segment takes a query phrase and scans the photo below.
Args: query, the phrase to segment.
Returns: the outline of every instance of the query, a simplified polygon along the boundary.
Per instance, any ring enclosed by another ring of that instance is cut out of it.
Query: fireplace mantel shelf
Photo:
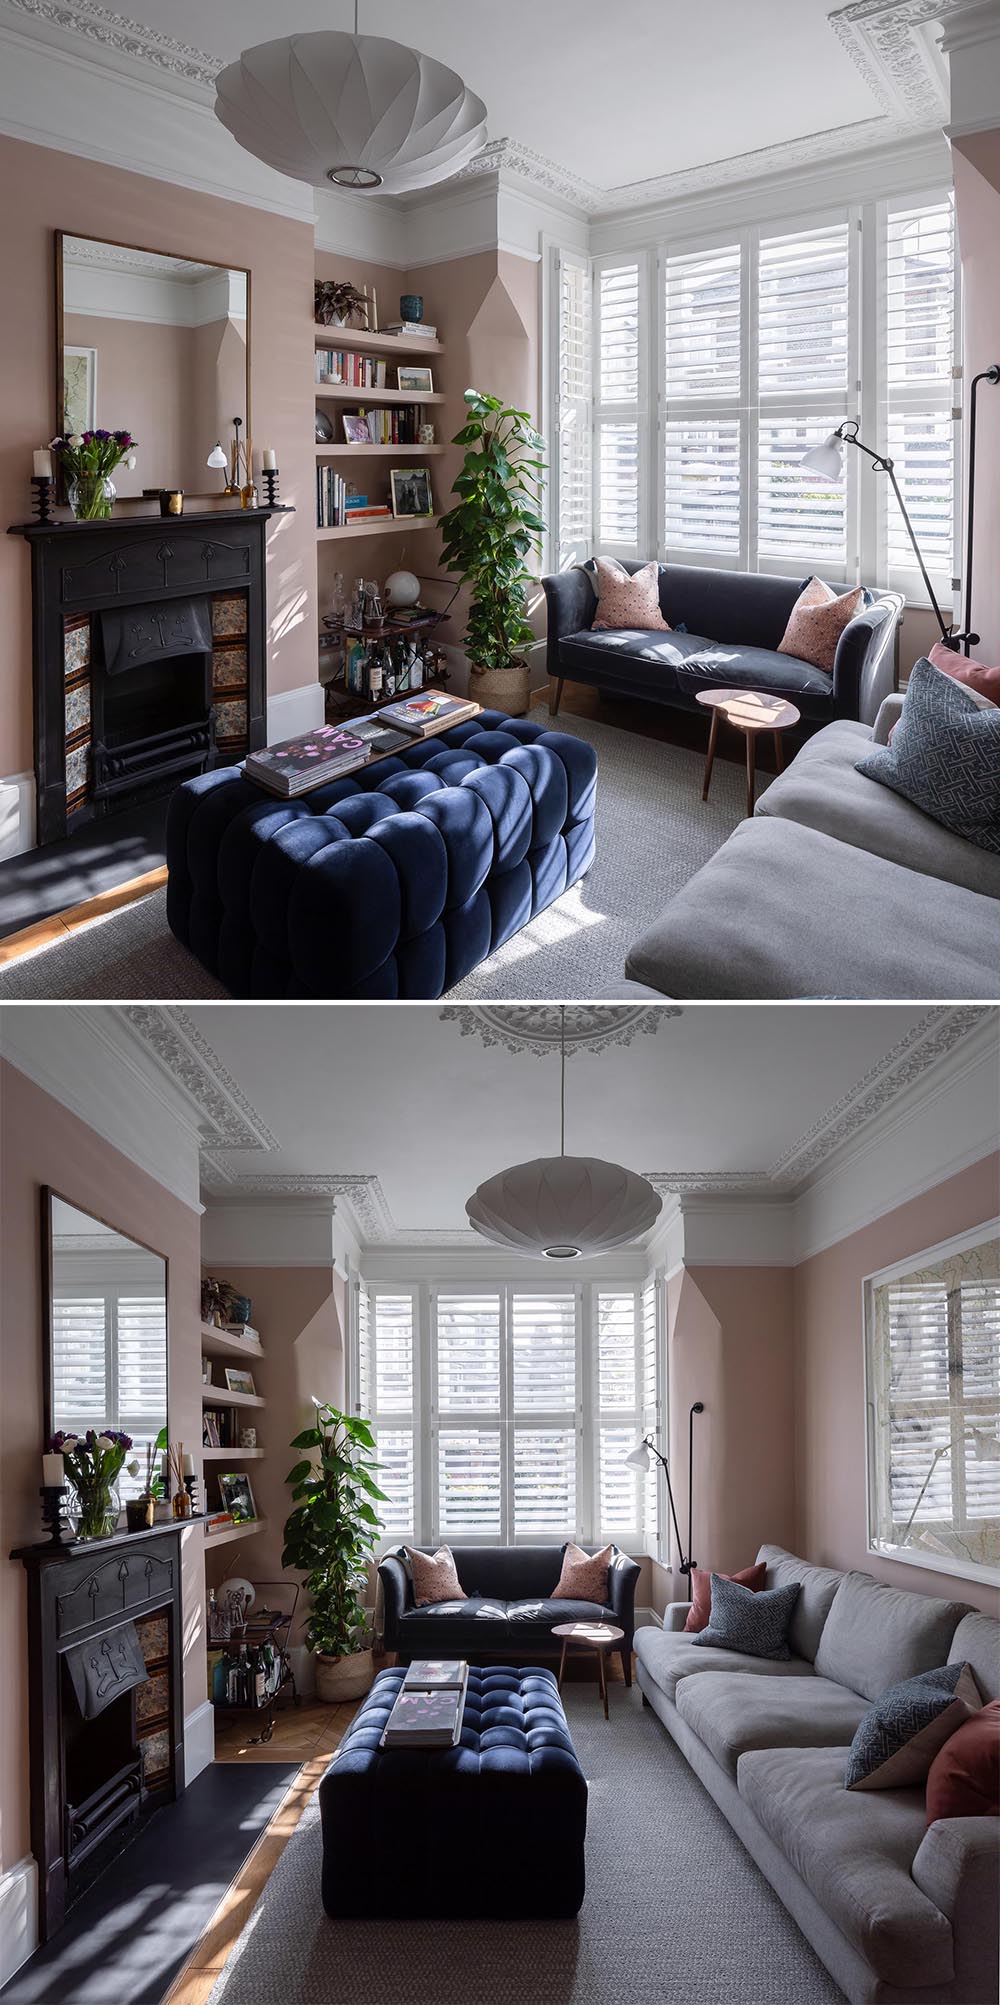
[[[11,1559],[19,1559],[27,1565],[81,1558],[90,1554],[101,1557],[117,1548],[135,1547],[136,1541],[179,1534],[193,1525],[206,1523],[206,1517],[203,1512],[184,1519],[171,1519],[143,1528],[142,1533],[117,1532],[104,1539],[67,1541],[60,1546],[49,1540],[13,1549],[9,1555]]]
[[[156,527],[166,533],[188,524],[225,523],[240,521],[266,520],[275,515],[296,512],[291,504],[276,504],[255,509],[214,509],[184,512],[181,516],[162,517],[158,511],[132,514],[118,513],[97,521],[68,518],[44,524],[35,520],[9,526],[7,533],[34,540],[72,533],[120,533]]]

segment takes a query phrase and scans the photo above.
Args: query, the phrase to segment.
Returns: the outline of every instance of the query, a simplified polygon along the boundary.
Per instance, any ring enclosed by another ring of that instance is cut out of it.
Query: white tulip
[[[133,453],[128,456],[125,462],[126,470],[134,470],[136,466],[136,455]]]
[[[84,442],[82,434],[74,434],[69,437],[68,442],[71,448],[78,448],[82,446]]]
[[[79,1444],[79,1437],[71,1435],[65,1435],[61,1452],[65,1455],[73,1451]]]
[[[140,1465],[137,1459],[132,1459],[126,1465],[127,1473],[133,1478],[137,1478],[140,1472]]]
[[[104,1451],[113,1450],[116,1445],[114,1441],[106,1434],[102,1434],[97,1437],[97,1447]]]

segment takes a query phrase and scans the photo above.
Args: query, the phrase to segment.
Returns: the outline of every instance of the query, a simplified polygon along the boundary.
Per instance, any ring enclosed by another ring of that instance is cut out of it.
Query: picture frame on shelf
[[[218,1448],[221,1444],[218,1422],[216,1415],[213,1411],[206,1411],[203,1417],[203,1446]]]
[[[434,514],[430,470],[424,467],[395,469],[390,470],[390,487],[393,515],[398,518],[428,518]]]
[[[420,394],[433,392],[433,377],[431,368],[420,365],[410,365],[398,364],[397,381],[399,391]]]
[[[225,1370],[226,1388],[228,1392],[256,1396],[256,1390],[252,1373],[245,1369],[226,1366]]]
[[[353,445],[370,445],[372,441],[371,436],[366,418],[357,414],[344,414],[343,419],[343,424],[346,443]]]
[[[219,1475],[219,1487],[224,1509],[231,1514],[235,1523],[252,1522],[258,1515],[249,1477],[245,1473],[233,1471]]]

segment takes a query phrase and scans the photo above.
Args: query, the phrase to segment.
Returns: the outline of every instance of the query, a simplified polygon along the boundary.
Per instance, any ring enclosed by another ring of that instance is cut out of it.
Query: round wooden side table
[[[555,1626],[552,1633],[563,1641],[557,1683],[561,1692],[568,1649],[571,1643],[592,1649],[596,1655],[598,1688],[602,1697],[605,1719],[609,1720],[609,1713],[606,1668],[606,1657],[609,1649],[623,1640],[625,1632],[621,1628],[605,1623],[572,1622]]]
[[[707,802],[715,754],[720,716],[744,734],[746,746],[747,792],[747,816],[754,813],[756,740],[759,733],[768,732],[773,735],[777,772],[782,771],[781,733],[800,722],[800,713],[794,704],[778,697],[750,690],[712,689],[695,693],[698,703],[713,712],[704,775],[702,799]]]

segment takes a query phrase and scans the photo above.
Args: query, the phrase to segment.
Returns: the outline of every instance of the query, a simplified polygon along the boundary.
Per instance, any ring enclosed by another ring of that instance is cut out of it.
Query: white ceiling
[[[937,46],[937,18],[953,14],[970,0],[876,0],[833,8],[822,0],[624,0],[612,11],[600,0],[360,0],[360,31],[405,41],[450,64],[486,102],[490,142],[508,141],[524,152],[523,172],[538,168],[546,186],[578,187],[586,207],[604,191],[619,191],[612,204],[641,199],[644,188],[705,168],[707,181],[729,179],[720,163],[737,161],[748,175],[803,157],[822,158],[942,125],[947,71]],[[126,0],[116,14],[89,0],[0,0],[0,17],[43,40],[74,40],[87,58],[211,101],[212,76],[246,47],[281,34],[354,26],[354,0],[296,0],[278,16],[268,0]]]
[[[377,1177],[393,1224],[389,1237],[463,1230],[465,1199],[480,1181],[512,1162],[559,1151],[559,1053],[512,1050],[468,1028],[475,1011],[446,1019],[437,1005],[385,1006],[217,1006],[120,1012],[152,1061],[194,1097],[204,1117],[208,1191],[295,1193],[338,1177]],[[849,1005],[687,1007],[625,1045],[573,1051],[567,1065],[567,1152],[599,1154],[664,1178],[801,1186],[815,1162],[922,1075],[984,1012]]]

